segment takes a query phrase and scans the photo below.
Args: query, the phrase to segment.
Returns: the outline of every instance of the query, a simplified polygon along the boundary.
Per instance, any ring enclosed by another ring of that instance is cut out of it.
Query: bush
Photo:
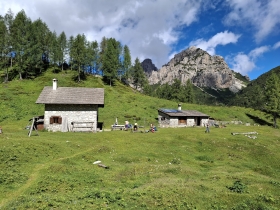
[[[241,181],[237,180],[239,181],[235,181],[233,185],[233,186],[228,187],[227,185],[227,187],[230,191],[238,193],[244,193],[246,188],[247,188],[245,184],[244,185]]]

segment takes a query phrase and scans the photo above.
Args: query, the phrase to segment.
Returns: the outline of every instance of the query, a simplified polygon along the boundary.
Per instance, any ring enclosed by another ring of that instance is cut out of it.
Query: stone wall
[[[178,118],[170,118],[170,127],[179,127],[178,120]]]
[[[205,126],[204,127],[209,123],[209,119],[207,118],[203,119],[201,119],[201,126]]]
[[[193,118],[188,118],[187,121],[187,126],[190,127],[195,126],[195,119]]]
[[[45,107],[44,125],[45,129],[49,130],[50,131],[60,131],[64,132],[71,131],[96,131],[97,129],[98,113],[98,106],[96,105],[75,105],[53,104],[46,104]],[[51,124],[50,123],[50,118],[53,116],[57,116],[62,117],[62,123],[60,124],[55,123]],[[84,122],[78,126],[79,127],[73,128],[72,122]],[[85,123],[88,122],[93,122],[93,124],[91,123]]]

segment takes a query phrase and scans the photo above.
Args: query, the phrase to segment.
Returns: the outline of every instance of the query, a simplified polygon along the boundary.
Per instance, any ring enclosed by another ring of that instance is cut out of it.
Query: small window
[[[50,124],[62,124],[62,117],[58,116],[54,116],[50,117]]]

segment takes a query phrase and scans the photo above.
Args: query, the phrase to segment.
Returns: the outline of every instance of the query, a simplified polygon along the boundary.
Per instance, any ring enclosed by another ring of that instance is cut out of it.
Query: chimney
[[[178,109],[180,112],[181,108],[181,104],[178,104]]]
[[[54,78],[53,81],[53,90],[56,90],[57,88],[57,86],[58,80]]]

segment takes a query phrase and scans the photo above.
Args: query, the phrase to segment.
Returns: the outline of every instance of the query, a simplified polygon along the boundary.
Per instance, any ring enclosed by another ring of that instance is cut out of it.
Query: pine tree
[[[19,75],[19,79],[21,80],[23,71],[25,70],[28,65],[28,61],[27,58],[28,54],[26,52],[28,51],[29,45],[29,32],[31,24],[31,20],[27,17],[24,11],[25,10],[23,10],[18,13],[17,14],[11,26],[11,38],[12,42],[13,50],[15,53],[15,60],[17,63],[16,69]]]
[[[146,79],[144,71],[138,58],[136,58],[135,61],[132,72],[133,72],[132,75],[133,82],[132,82],[135,88],[135,89],[142,88],[143,88],[146,83],[147,83],[146,80],[148,79]]]
[[[90,73],[92,73],[94,68],[95,68],[95,66],[97,62],[98,47],[98,43],[95,41],[92,42],[88,41],[87,40],[86,47],[86,55],[85,64],[88,71],[90,71]]]
[[[73,51],[74,53],[73,49],[74,37],[72,36],[70,36],[68,41],[67,44],[67,53],[69,56],[69,62],[70,68],[72,71],[73,65]]]
[[[100,43],[100,50],[98,54],[97,65],[99,70],[103,71],[103,67],[102,64],[104,60],[105,53],[107,48],[107,39],[104,37],[103,37]],[[104,71],[103,74],[104,76]]]
[[[58,57],[59,65],[61,65],[61,70],[63,70],[63,65],[65,61],[67,45],[67,38],[65,33],[63,32],[57,37],[58,53]]]
[[[173,98],[172,93],[173,95],[173,90],[170,84],[166,83],[162,85],[160,85],[158,86],[155,91],[155,97],[162,98],[169,100],[172,100]]]
[[[84,66],[86,62],[86,39],[84,34],[82,35],[78,34],[75,38],[73,44],[71,48],[71,56],[74,62],[74,66],[77,68],[78,74],[78,82],[82,81],[81,80],[81,72],[82,66]]]
[[[0,67],[1,69],[6,67],[6,62],[7,56],[6,56],[8,52],[8,31],[4,21],[4,18],[0,17]],[[5,81],[8,81],[9,77],[9,72],[7,67],[6,70],[6,74]]]
[[[265,108],[267,112],[271,114],[273,118],[273,123],[275,129],[277,126],[276,121],[279,116],[280,110],[280,80],[278,76],[274,73],[271,75],[266,82],[265,92],[266,100]]]
[[[184,90],[185,98],[185,102],[190,103],[194,103],[194,97],[193,86],[190,80],[187,80]]]
[[[172,99],[178,101],[184,101],[185,96],[183,87],[182,86],[181,81],[178,79],[174,79],[172,85],[171,84],[172,92]]]
[[[52,39],[53,35],[49,30],[47,25],[40,19],[39,19],[32,22],[31,27],[29,31],[29,46],[27,50],[28,51],[27,53],[29,57],[29,72],[26,72],[26,74],[31,75],[36,75],[38,70],[39,70],[40,74],[44,68],[45,70],[49,63],[49,58],[52,45]]]
[[[125,77],[127,80],[129,77],[129,70],[131,67],[131,58],[130,51],[127,45],[125,45],[123,51],[123,71],[122,73]]]
[[[50,64],[51,64],[56,67],[59,63],[59,47],[57,35],[55,31],[52,34],[52,40],[51,49],[49,57],[49,60]]]
[[[13,63],[12,48],[11,31],[11,27],[13,23],[14,19],[14,15],[10,8],[7,13],[6,13],[4,17],[4,21],[6,26],[7,32],[6,41],[5,39],[6,45],[5,60],[10,60],[10,66],[12,69]],[[7,65],[6,76],[6,81],[8,81],[8,71],[9,73],[8,68],[9,68]]]
[[[117,73],[120,67],[120,59],[119,61],[120,53],[120,42],[119,42],[112,38],[111,38],[107,40],[107,45],[104,54],[102,54],[102,68],[104,75],[104,79],[108,81],[111,87],[113,81],[117,78]]]

